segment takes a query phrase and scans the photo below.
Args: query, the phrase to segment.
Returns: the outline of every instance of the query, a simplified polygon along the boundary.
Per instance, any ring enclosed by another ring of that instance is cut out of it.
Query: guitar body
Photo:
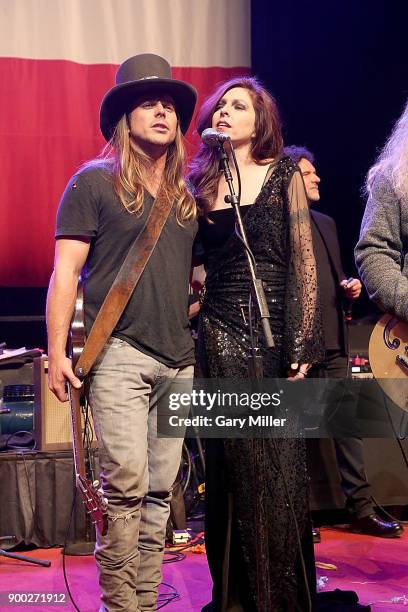
[[[381,388],[390,399],[402,409],[408,411],[408,324],[394,316],[387,314],[382,316],[373,329],[369,344],[369,361],[373,374]]]
[[[100,490],[98,481],[92,482],[87,478],[83,443],[82,424],[82,407],[86,402],[85,391],[86,379],[79,390],[67,383],[70,408],[74,462],[77,486],[83,495],[85,507],[97,529],[102,535],[106,535],[108,526],[107,504]],[[82,352],[86,339],[83,310],[83,292],[82,285],[79,285],[75,307],[68,338],[68,353],[72,363],[72,369],[75,370],[75,366]]]

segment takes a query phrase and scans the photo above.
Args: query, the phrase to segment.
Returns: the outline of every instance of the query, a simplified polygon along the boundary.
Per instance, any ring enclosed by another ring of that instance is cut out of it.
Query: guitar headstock
[[[107,501],[103,496],[101,490],[97,488],[99,484],[97,480],[93,483],[77,473],[77,484],[80,489],[83,496],[85,506],[87,511],[90,515],[91,519],[99,533],[102,535],[107,535],[108,525]]]

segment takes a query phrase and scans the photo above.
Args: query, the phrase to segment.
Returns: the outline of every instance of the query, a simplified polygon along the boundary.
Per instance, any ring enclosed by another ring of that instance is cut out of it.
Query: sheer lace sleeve
[[[303,180],[299,171],[295,171],[290,181],[288,190],[289,236],[289,260],[285,312],[285,336],[284,341],[287,363],[317,363],[323,359],[323,338],[321,317],[318,296],[317,273],[312,240],[309,210]]]

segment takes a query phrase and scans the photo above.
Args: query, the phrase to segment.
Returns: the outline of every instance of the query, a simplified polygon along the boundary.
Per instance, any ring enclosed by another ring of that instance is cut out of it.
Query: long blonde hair
[[[152,162],[149,157],[136,148],[130,136],[127,116],[123,115],[117,124],[111,139],[97,158],[87,163],[84,167],[101,166],[106,167],[112,173],[114,188],[122,204],[128,212],[140,216],[143,212],[144,196],[148,186],[147,179]],[[179,224],[196,217],[196,207],[194,198],[188,189],[183,176],[185,156],[181,130],[178,124],[175,140],[168,148],[164,171],[161,185],[170,201],[176,201],[176,217]]]
[[[370,193],[374,182],[378,176],[386,176],[390,182],[393,189],[399,198],[408,200],[408,101],[401,116],[396,123],[391,134],[378,157],[376,162],[370,169],[367,175],[366,184],[366,191]]]

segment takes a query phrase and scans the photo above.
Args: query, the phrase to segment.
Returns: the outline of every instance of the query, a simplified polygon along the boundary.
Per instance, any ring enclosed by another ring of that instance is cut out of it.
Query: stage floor
[[[408,605],[408,531],[399,539],[390,540],[352,534],[339,529],[322,528],[322,543],[315,546],[316,561],[337,565],[337,570],[317,569],[318,575],[328,577],[324,590],[342,589],[355,590],[359,595],[360,603],[371,603],[373,612],[407,610],[402,601],[393,604],[392,599],[405,597]],[[48,592],[57,593],[66,591],[63,578],[61,548],[39,549],[22,554],[51,561],[51,568],[45,568],[5,558],[0,556],[0,591],[23,592]],[[210,599],[211,583],[205,555],[188,552],[184,561],[163,565],[164,582],[176,588],[180,599],[170,602],[164,609],[174,612],[198,612]],[[67,574],[71,591],[80,612],[98,612],[99,602],[96,567],[92,556],[84,557],[66,557]],[[62,606],[0,606],[0,610],[9,611],[14,610],[49,611],[74,610],[72,603]],[[171,591],[170,587],[162,586],[162,593]]]

